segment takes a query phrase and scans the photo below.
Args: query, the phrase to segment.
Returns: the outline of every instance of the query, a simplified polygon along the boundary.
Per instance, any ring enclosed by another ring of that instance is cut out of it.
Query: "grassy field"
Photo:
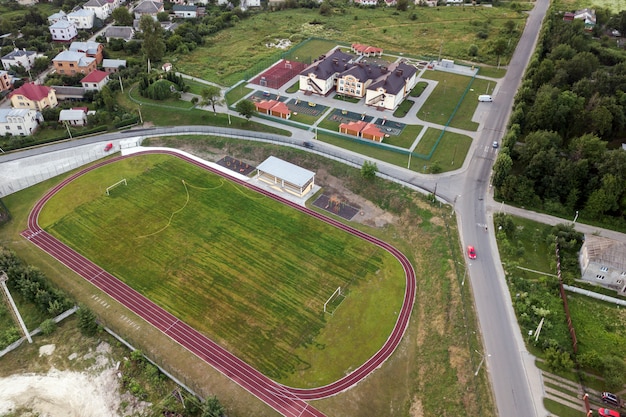
[[[463,98],[451,121],[450,126],[473,131],[477,130],[478,124],[471,120],[478,104],[478,95],[492,93],[496,83],[481,79],[475,79],[465,76],[438,71],[430,71],[424,73],[422,77],[427,79],[439,81],[437,85],[420,110],[417,115],[423,120],[446,125],[459,102]],[[466,97],[462,95],[467,91]]]
[[[472,139],[468,136],[446,131],[443,136],[429,161],[425,162],[418,158],[413,158],[411,162],[411,169],[416,170],[424,170],[428,173],[430,167],[436,162],[443,172],[460,168],[471,145]],[[429,128],[428,129],[416,147],[414,152],[418,154],[428,155],[441,134],[441,130]]]
[[[491,55],[490,43],[502,34],[504,23],[511,19],[523,28],[526,14],[513,11],[507,7],[470,7],[412,8],[405,13],[386,8],[366,9],[347,7],[327,17],[320,15],[318,10],[301,9],[259,14],[238,22],[235,27],[217,33],[209,38],[206,44],[183,56],[167,56],[165,60],[174,63],[181,72],[226,85],[233,85],[241,79],[249,78],[280,58],[282,51],[265,46],[277,39],[290,39],[295,45],[308,38],[312,37],[329,39],[325,44],[301,47],[288,56],[309,62],[339,43],[346,45],[355,42],[383,47],[386,53],[403,54],[410,57],[437,56],[469,59],[468,51],[469,45],[475,44],[480,52],[473,59],[478,62],[496,63],[496,57]],[[521,32],[517,31],[510,35],[514,46]],[[486,40],[477,36],[479,32],[487,34]],[[254,39],[250,39],[250,33],[255,33]]]
[[[101,168],[73,182],[50,201],[42,214],[40,225],[189,324],[215,339],[243,359],[271,377],[303,386],[315,386],[333,381],[371,356],[385,341],[395,320],[404,289],[404,277],[399,263],[385,251],[264,197],[170,156],[140,156]],[[339,285],[348,295],[333,316],[323,313],[322,305]],[[109,198],[102,189],[120,178],[126,178],[129,185],[116,188]],[[288,378],[295,372],[299,372],[297,382]]]

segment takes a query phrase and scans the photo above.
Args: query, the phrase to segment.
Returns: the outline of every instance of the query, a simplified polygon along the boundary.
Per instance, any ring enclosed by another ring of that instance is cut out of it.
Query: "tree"
[[[493,43],[492,48],[493,52],[496,54],[498,62],[498,66],[500,63],[500,59],[501,55],[505,53],[507,49],[507,43],[503,38],[499,38]]]
[[[219,87],[213,86],[206,86],[201,92],[201,98],[200,105],[203,106],[211,105],[213,110],[214,114],[216,114],[215,106],[223,103],[223,100],[221,96],[221,91]]]
[[[504,23],[504,27],[509,34],[511,34],[514,32],[517,25],[513,20],[508,20]]]
[[[166,22],[170,20],[170,16],[168,12],[165,11],[157,13],[157,21],[160,22]]]
[[[253,102],[249,100],[241,100],[236,104],[235,108],[238,113],[243,116],[248,120],[250,120],[250,118],[256,114],[256,108]]]
[[[82,334],[88,336],[93,336],[97,333],[98,329],[98,325],[96,315],[89,309],[85,306],[81,305],[77,312],[79,323],[79,328]]]
[[[328,0],[324,0],[321,4],[319,8],[320,14],[324,16],[328,16],[332,15],[332,6]]]
[[[114,9],[111,15],[115,22],[119,26],[132,26],[133,21],[133,17],[126,7],[119,7]]]
[[[364,162],[361,169],[361,176],[366,180],[370,181],[374,179],[378,170],[377,166],[375,162],[364,161]]]
[[[220,417],[224,416],[225,412],[224,408],[219,401],[216,396],[211,396],[206,398],[206,402],[203,404],[201,417]]]
[[[140,30],[142,31],[143,35],[142,51],[148,62],[161,60],[166,50],[166,45],[164,40],[164,31],[159,22],[153,20],[152,16],[146,15],[142,15],[139,24]]]
[[[493,171],[492,184],[496,187],[500,187],[508,176],[513,166],[513,162],[510,156],[507,152],[501,151],[498,155],[493,167]]]
[[[468,55],[473,56],[477,56],[478,52],[478,46],[474,44],[471,44],[468,50]]]
[[[561,351],[554,347],[549,347],[545,352],[546,359],[546,363],[551,370],[556,371],[567,371],[572,369],[573,365],[569,352]]]
[[[398,0],[396,5],[396,9],[399,11],[406,11],[408,10],[409,2],[408,0]]]
[[[626,365],[622,359],[616,356],[611,356],[607,358],[604,358],[603,369],[603,375],[607,388],[614,391],[621,390],[623,386],[626,381]]]
[[[53,333],[56,329],[56,323],[55,321],[51,319],[47,319],[41,323],[39,327],[44,335],[49,335]]]

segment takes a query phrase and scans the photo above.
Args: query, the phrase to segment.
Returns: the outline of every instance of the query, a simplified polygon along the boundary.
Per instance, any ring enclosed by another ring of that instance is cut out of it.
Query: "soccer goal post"
[[[110,190],[120,185],[121,184],[125,184],[123,185],[127,186],[127,181],[125,178],[121,180],[110,186],[106,188],[106,195],[109,196],[110,194]]]
[[[328,313],[327,308],[329,303],[340,296],[342,296],[341,289],[339,286],[327,300],[324,304],[324,313]]]

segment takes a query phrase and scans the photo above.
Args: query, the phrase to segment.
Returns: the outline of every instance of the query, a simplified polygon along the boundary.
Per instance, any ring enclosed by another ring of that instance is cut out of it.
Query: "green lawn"
[[[402,117],[406,116],[409,112],[414,103],[413,101],[409,99],[404,99],[400,104],[394,112],[393,115],[396,117]]]
[[[338,44],[348,45],[355,42],[383,47],[387,55],[401,53],[408,57],[454,57],[458,59],[473,59],[468,54],[468,45],[475,44],[480,52],[474,60],[496,64],[496,57],[492,54],[490,45],[500,34],[506,21],[513,20],[523,27],[527,15],[513,11],[507,7],[469,7],[413,8],[406,12],[395,12],[384,8],[368,9],[347,6],[342,11],[322,18],[318,9],[294,9],[265,13],[260,13],[239,21],[236,26],[209,36],[205,44],[184,55],[171,54],[163,59],[173,63],[181,72],[226,85],[232,85],[259,72],[280,58],[284,51],[266,47],[268,43],[284,37],[296,44],[308,38],[317,38],[314,44],[306,44],[293,51],[284,53],[288,58],[309,62]],[[516,43],[521,31],[512,34],[512,49]],[[477,36],[480,31],[488,35],[485,40]]]
[[[420,133],[423,129],[423,125],[407,125],[403,130],[400,136],[390,136],[384,138],[383,143],[386,144],[397,146],[402,148],[409,149]]]
[[[431,166],[436,163],[442,172],[452,171],[460,168],[463,163],[471,145],[472,139],[468,136],[446,131],[441,139],[430,160],[426,161],[420,158],[413,157],[411,161],[411,169],[423,172],[431,172]],[[430,128],[429,127],[414,150],[414,154],[428,155],[441,134],[441,130]]]
[[[238,101],[250,93],[254,91],[254,90],[245,86],[245,83],[241,83],[236,87],[228,91],[225,96],[226,103],[229,105],[234,105]]]
[[[446,125],[456,107],[456,112],[449,126],[476,131],[479,125],[471,120],[478,104],[478,95],[491,93],[495,87],[495,83],[481,79],[472,79],[471,77],[448,73],[441,71],[430,71],[424,73],[422,77],[427,79],[439,81],[437,86],[416,115],[423,120]],[[462,96],[467,90],[467,95]],[[459,105],[460,99],[464,100]]]
[[[171,156],[155,155],[130,158],[100,168],[74,181],[57,194],[45,207],[39,221],[44,228],[183,320],[206,334],[267,375],[284,382],[301,386],[315,386],[333,381],[371,356],[384,342],[395,322],[404,291],[404,277],[400,264],[385,251],[265,197]],[[348,295],[333,316],[323,314],[322,305],[339,285]],[[108,198],[103,188],[125,177],[129,185],[117,187]]]

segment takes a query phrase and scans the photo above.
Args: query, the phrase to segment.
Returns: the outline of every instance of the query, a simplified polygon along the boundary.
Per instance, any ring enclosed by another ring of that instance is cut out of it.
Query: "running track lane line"
[[[168,336],[282,414],[288,417],[321,417],[325,414],[303,402],[335,395],[352,387],[380,366],[395,351],[407,328],[414,303],[416,287],[416,279],[414,269],[404,254],[391,245],[365,233],[236,178],[229,177],[218,171],[186,156],[173,151],[155,150],[115,158],[99,162],[72,175],[48,191],[35,205],[28,218],[28,229],[21,233],[24,237],[121,303]],[[356,370],[337,381],[322,387],[307,389],[286,387],[269,379],[255,369],[172,315],[47,233],[38,225],[38,217],[45,203],[57,192],[79,176],[105,165],[130,157],[154,153],[172,155],[231,181],[267,196],[328,224],[366,240],[392,254],[401,264],[405,272],[406,284],[405,293],[401,310],[393,330],[381,349]]]

